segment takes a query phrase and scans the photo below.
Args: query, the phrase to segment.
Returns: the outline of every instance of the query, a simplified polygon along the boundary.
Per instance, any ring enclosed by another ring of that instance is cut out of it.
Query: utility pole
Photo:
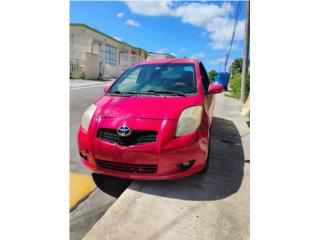
[[[243,60],[242,70],[241,87],[241,100],[244,104],[245,100],[245,99],[246,91],[245,93],[246,88],[246,84],[248,75],[248,64],[249,50],[250,30],[250,1],[246,1],[246,10],[245,29],[244,43]]]

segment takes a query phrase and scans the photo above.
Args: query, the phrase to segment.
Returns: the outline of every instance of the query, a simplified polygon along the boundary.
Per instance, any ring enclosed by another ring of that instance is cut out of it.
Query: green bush
[[[237,98],[239,99],[241,95],[241,74],[235,74],[230,80],[230,86],[231,90],[230,92],[232,97]],[[246,98],[249,95],[250,91],[250,73],[248,76],[248,81],[246,83]]]

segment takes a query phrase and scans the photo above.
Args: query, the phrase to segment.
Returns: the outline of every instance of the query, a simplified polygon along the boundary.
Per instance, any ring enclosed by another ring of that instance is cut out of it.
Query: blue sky
[[[82,23],[86,24],[120,40],[152,52],[164,52],[171,53],[179,57],[193,57],[200,58],[208,71],[214,69],[218,71],[223,68],[225,57],[221,57],[229,50],[236,12],[238,2],[191,1],[181,2],[164,0],[160,1],[139,2],[137,1],[109,1],[105,2],[101,1],[94,2],[86,1],[74,1],[70,2],[70,23]],[[242,1],[240,15],[235,34],[235,38],[228,65],[230,65],[233,59],[238,57],[242,57],[244,30],[245,2]]]

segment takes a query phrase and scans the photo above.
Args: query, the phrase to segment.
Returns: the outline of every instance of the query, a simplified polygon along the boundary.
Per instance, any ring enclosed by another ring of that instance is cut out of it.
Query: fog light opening
[[[81,150],[79,153],[81,157],[85,160],[87,160],[87,156],[83,154],[82,154]]]
[[[182,170],[186,170],[192,167],[195,161],[196,160],[191,160],[183,162],[180,164],[181,171]]]

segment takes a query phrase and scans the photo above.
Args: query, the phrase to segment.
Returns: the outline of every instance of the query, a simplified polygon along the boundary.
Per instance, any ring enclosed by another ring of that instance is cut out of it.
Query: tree
[[[242,73],[242,69],[243,59],[241,58],[238,58],[234,59],[234,60],[230,67],[230,71],[233,77],[234,76],[238,74],[241,74]],[[248,62],[248,66],[250,63],[251,62]]]
[[[214,70],[211,70],[208,74],[210,79],[211,79],[213,82],[215,77],[218,73]]]
[[[232,75],[231,79],[230,80],[231,96],[232,96],[239,99],[241,94],[241,79],[242,67],[243,59],[241,58],[236,58],[232,63],[230,67],[230,71]],[[249,59],[248,62],[248,66],[249,64],[248,73],[248,78],[246,82],[246,96],[248,96],[250,92],[250,70]]]
[[[234,76],[241,73],[242,71],[242,67],[243,59],[241,58],[235,58],[230,67],[230,71],[232,75],[233,76]]]

